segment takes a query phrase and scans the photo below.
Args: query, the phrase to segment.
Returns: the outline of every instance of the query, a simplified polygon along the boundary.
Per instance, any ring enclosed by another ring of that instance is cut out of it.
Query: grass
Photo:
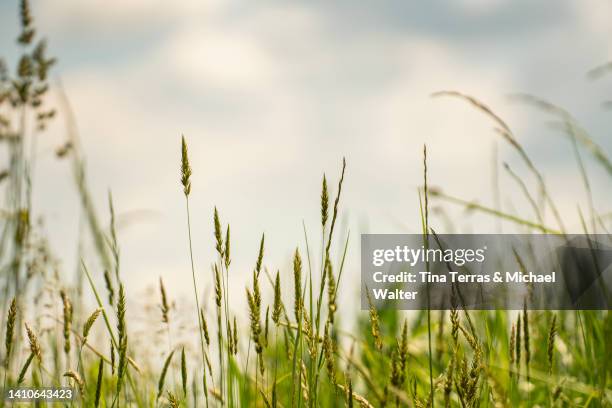
[[[189,203],[192,175],[186,138],[180,139],[180,183],[185,201],[186,233],[185,244],[189,254],[190,269],[195,305],[188,315],[195,333],[174,320],[179,318],[160,278],[159,296],[151,301],[157,312],[155,326],[147,328],[153,353],[144,353],[125,314],[131,295],[122,284],[119,247],[115,232],[113,203],[109,193],[109,229],[102,228],[88,191],[84,167],[74,126],[69,126],[68,142],[57,153],[58,159],[72,159],[76,183],[98,263],[83,257],[80,270],[88,286],[80,289],[55,274],[53,258],[34,224],[31,203],[32,186],[29,170],[33,163],[24,146],[57,115],[47,104],[47,72],[55,60],[46,56],[44,40],[38,42],[28,2],[22,0],[18,41],[24,50],[15,75],[0,75],[0,140],[9,153],[8,169],[2,180],[3,195],[0,244],[1,336],[4,340],[0,355],[3,386],[73,386],[79,397],[70,406],[105,407],[218,406],[304,407],[327,406],[394,407],[561,406],[600,407],[612,405],[612,350],[612,317],[608,311],[470,311],[456,308],[446,313],[428,309],[412,315],[389,308],[377,310],[370,301],[369,311],[343,310],[336,301],[346,288],[342,280],[346,255],[350,251],[349,236],[336,236],[347,163],[343,159],[334,193],[323,176],[320,198],[320,251],[311,252],[308,232],[304,224],[304,248],[286,248],[294,252],[292,270],[272,273],[265,266],[265,236],[261,239],[251,277],[243,292],[230,293],[232,244],[229,225],[224,225],[217,208],[211,216],[217,256],[209,273],[202,273],[194,261]],[[427,150],[423,150],[423,188],[418,191],[424,245],[437,238],[430,213],[430,201],[449,202],[515,224],[518,231],[562,234],[566,227],[540,172],[506,122],[489,107],[470,95],[447,90],[434,96],[450,96],[466,101],[493,121],[497,133],[519,157],[544,198],[538,201],[522,179],[506,165],[506,170],[521,189],[537,220],[444,194],[427,186]],[[584,233],[607,233],[608,220],[595,210],[581,148],[609,172],[610,162],[605,153],[567,112],[539,99],[522,95],[519,99],[555,116],[569,140],[587,196],[589,222],[583,221]],[[247,296],[249,324],[241,327],[231,306],[237,297]],[[214,286],[214,299],[201,298],[200,279]],[[544,225],[545,209],[552,212],[556,226]],[[337,261],[329,254],[339,245],[343,257]],[[70,123],[70,112],[66,102],[62,113]],[[155,331],[163,332],[166,339],[155,341]],[[604,67],[591,75],[603,76]],[[291,294],[281,289],[286,286],[293,289]],[[273,297],[263,297],[268,288]]]

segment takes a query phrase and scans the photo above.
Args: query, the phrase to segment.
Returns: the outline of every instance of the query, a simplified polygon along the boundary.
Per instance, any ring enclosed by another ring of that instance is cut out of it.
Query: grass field
[[[218,253],[211,270],[194,263],[190,220],[191,172],[188,141],[177,134],[177,191],[175,199],[185,201],[185,232],[181,239],[191,255],[191,270],[180,273],[193,284],[192,308],[178,314],[161,281],[151,307],[158,319],[148,336],[134,335],[133,323],[125,316],[130,297],[122,284],[121,253],[116,237],[112,196],[108,200],[109,214],[96,214],[84,175],[85,170],[76,133],[70,133],[55,155],[72,162],[76,184],[96,255],[81,262],[83,288],[65,281],[36,220],[41,214],[32,213],[29,171],[34,159],[26,146],[55,116],[70,115],[66,109],[57,110],[47,105],[48,71],[54,64],[34,27],[28,3],[24,0],[21,8],[19,42],[24,52],[13,71],[0,66],[0,142],[7,155],[0,176],[2,194],[0,252],[1,353],[0,379],[4,389],[17,386],[40,387],[74,386],[78,398],[65,405],[90,407],[225,406],[298,407],[302,406],[423,407],[431,406],[492,407],[538,406],[599,407],[612,406],[612,317],[608,311],[465,311],[426,311],[410,314],[392,309],[360,311],[357,297],[352,310],[340,310],[336,300],[345,287],[344,260],[349,250],[348,237],[339,235],[337,221],[342,210],[342,189],[348,162],[342,161],[337,176],[322,179],[320,201],[321,220],[316,234],[322,238],[321,247],[309,246],[308,238],[285,249],[293,253],[292,271],[263,268],[266,244],[263,235],[250,281],[241,294],[228,291],[232,276],[231,227],[221,221],[222,208],[209,215]],[[430,234],[430,207],[432,199],[456,204],[515,224],[517,232],[564,233],[566,227],[541,174],[506,123],[488,107],[469,95],[445,91],[433,96],[457,98],[472,105],[493,123],[500,138],[518,155],[538,187],[538,197],[533,196],[520,178],[507,167],[532,207],[533,215],[512,214],[428,189],[426,149],[423,153],[423,184],[415,200],[420,201],[423,235]],[[583,232],[609,235],[610,217],[593,209],[589,179],[582,161],[593,160],[612,176],[612,166],[605,152],[581,129],[568,112],[531,96],[524,95],[520,98],[553,116],[569,136],[590,206],[581,215]],[[247,298],[249,326],[241,326],[232,305],[237,297]],[[214,288],[214,297],[203,298],[204,281]],[[552,214],[553,225],[545,225],[544,212]],[[341,325],[339,320],[356,318],[356,324]],[[338,262],[329,255],[337,252],[345,254]],[[611,70],[604,65],[597,73]],[[0,406],[11,405],[1,399]]]

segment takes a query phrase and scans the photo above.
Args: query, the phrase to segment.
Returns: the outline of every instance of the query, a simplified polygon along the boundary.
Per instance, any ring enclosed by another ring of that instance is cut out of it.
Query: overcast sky
[[[347,160],[346,184],[343,193],[340,234],[351,231],[347,283],[358,278],[359,234],[366,231],[381,233],[419,232],[417,187],[422,181],[422,145],[428,144],[430,183],[453,195],[492,206],[492,153],[497,142],[500,161],[507,161],[535,193],[534,182],[515,152],[493,132],[491,121],[457,99],[430,99],[431,92],[451,88],[477,96],[504,117],[541,170],[571,229],[579,231],[576,206],[586,207],[585,194],[569,142],[546,124],[550,117],[508,99],[508,94],[528,91],[568,109],[608,154],[612,151],[611,112],[601,106],[612,95],[612,74],[594,82],[585,76],[590,69],[612,59],[612,3],[608,0],[553,1],[514,0],[396,1],[359,3],[352,1],[279,2],[104,0],[33,0],[34,24],[49,40],[49,51],[60,59],[52,77],[61,81],[75,113],[86,157],[89,183],[102,219],[107,221],[106,192],[111,189],[122,224],[119,234],[125,279],[130,289],[138,290],[163,276],[173,294],[190,293],[184,202],[179,182],[180,134],[185,134],[189,144],[193,170],[192,210],[197,268],[204,286],[213,257],[212,208],[218,206],[223,221],[232,224],[235,288],[241,290],[255,260],[261,233],[266,232],[266,265],[289,275],[289,254],[298,245],[304,250],[302,220],[307,225],[312,247],[318,252],[320,182],[325,171],[334,191],[343,155]],[[63,123],[60,119],[39,142],[34,197],[34,208],[45,217],[47,230],[66,273],[74,273],[78,235],[79,203],[67,161],[57,161],[52,151],[66,139]],[[14,65],[18,1],[0,2],[0,48]],[[598,211],[611,212],[610,176],[583,150]],[[491,218],[467,216],[460,208],[446,205],[458,231],[493,232],[496,224]],[[503,208],[534,218],[514,182],[500,169]],[[431,222],[444,232],[441,221]]]

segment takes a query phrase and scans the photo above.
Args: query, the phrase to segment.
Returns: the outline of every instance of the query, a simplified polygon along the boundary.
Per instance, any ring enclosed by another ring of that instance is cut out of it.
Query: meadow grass
[[[75,126],[68,125],[68,142],[57,151],[58,159],[72,159],[77,188],[97,261],[83,254],[79,269],[86,287],[72,284],[56,272],[53,257],[32,220],[30,158],[25,148],[35,132],[41,132],[57,114],[47,104],[47,72],[55,60],[46,56],[44,40],[38,40],[28,2],[21,0],[19,42],[23,51],[15,74],[0,71],[0,140],[9,153],[8,169],[3,175],[2,232],[0,239],[1,336],[4,340],[0,357],[3,388],[21,386],[72,386],[79,396],[70,406],[103,407],[215,406],[306,407],[358,406],[362,407],[611,406],[612,364],[612,317],[608,311],[541,311],[524,309],[519,311],[471,311],[459,308],[439,313],[428,308],[413,315],[390,307],[377,310],[368,294],[369,310],[361,312],[356,299],[351,310],[340,310],[337,298],[348,288],[342,280],[350,237],[336,235],[347,162],[343,160],[334,190],[323,175],[319,200],[321,248],[312,252],[305,224],[302,247],[286,248],[293,253],[292,270],[271,272],[265,265],[265,236],[261,240],[245,292],[230,293],[232,244],[229,224],[223,225],[218,209],[211,215],[216,257],[208,274],[194,262],[189,202],[192,177],[186,137],[181,137],[178,183],[184,195],[186,224],[185,244],[191,266],[184,279],[191,277],[195,306],[188,312],[194,329],[185,331],[175,321],[173,301],[159,278],[157,322],[148,330],[165,332],[165,341],[146,345],[157,353],[144,353],[134,339],[132,325],[126,315],[129,296],[122,281],[113,200],[109,193],[110,225],[103,229],[89,194]],[[507,123],[488,106],[471,96],[451,90],[434,94],[465,100],[495,123],[496,133],[513,149],[535,182],[543,200],[536,200],[523,180],[505,165],[533,211],[535,219],[448,195],[428,186],[427,147],[423,151],[423,185],[417,193],[424,246],[438,239],[430,212],[430,200],[445,201],[507,221],[523,232],[564,234],[566,225],[538,169]],[[581,212],[583,232],[608,234],[609,220],[594,210],[589,179],[580,150],[585,150],[612,175],[609,158],[567,112],[535,97],[522,95],[521,99],[555,116],[570,141],[588,199],[588,223]],[[239,311],[230,308],[236,297],[247,298],[249,325],[238,324]],[[214,298],[201,301],[200,280],[214,287]],[[544,224],[544,210],[552,211],[555,226]],[[70,125],[71,115],[66,102],[62,111]],[[337,245],[342,256],[338,261],[330,255]],[[180,330],[187,341],[175,341]],[[270,299],[263,297],[267,287],[273,295]],[[292,293],[281,290],[291,285]],[[516,254],[519,264],[526,262]]]

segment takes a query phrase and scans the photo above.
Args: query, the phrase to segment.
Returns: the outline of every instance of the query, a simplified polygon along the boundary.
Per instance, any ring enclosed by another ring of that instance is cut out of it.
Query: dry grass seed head
[[[327,277],[328,301],[328,319],[330,323],[334,323],[334,318],[335,312],[337,308],[336,301],[336,283],[332,267],[331,262],[328,257],[326,260],[326,267],[325,269]]]
[[[168,391],[167,392],[167,396],[170,408],[179,408],[180,406],[179,400],[177,398],[172,392]]]
[[[215,247],[220,257],[223,258],[224,251],[223,246],[223,242],[221,230],[221,225],[217,208],[215,205],[213,218],[214,226],[214,233],[216,245]]]
[[[89,316],[84,325],[82,331],[83,343],[85,343],[91,329],[93,325],[99,316],[102,312],[102,308],[98,308]]]
[[[72,379],[77,385],[79,389],[80,394],[83,395],[84,389],[84,383],[78,373],[72,370],[69,370],[63,374],[64,377],[68,377]]]
[[[25,325],[27,336],[29,341],[30,349],[31,353],[36,356],[40,363],[41,361],[42,363],[42,353],[41,349],[40,344],[36,335],[26,322]]]
[[[191,189],[191,183],[190,179],[192,174],[192,172],[189,161],[187,144],[183,135],[181,141],[181,182],[185,196],[189,196]]]
[[[72,305],[65,291],[61,289],[60,294],[62,300],[63,308],[63,325],[64,347],[64,351],[67,355],[69,353],[71,348],[70,337],[72,321],[73,310],[72,309]]]
[[[451,324],[451,335],[453,339],[454,347],[456,348],[458,343],[458,339],[459,325],[460,327],[459,320],[459,315],[457,309],[453,307],[451,310],[450,314]]]
[[[263,348],[261,339],[261,335],[260,312],[255,299],[253,295],[247,287],[246,290],[247,298],[249,310],[250,326],[252,339],[255,344],[256,353],[260,355],[263,350]]]
[[[369,308],[369,312],[371,328],[371,332],[373,336],[375,346],[378,350],[382,350],[383,345],[380,331],[379,322],[379,318],[377,310],[374,305],[368,288],[366,286],[366,291]]]

